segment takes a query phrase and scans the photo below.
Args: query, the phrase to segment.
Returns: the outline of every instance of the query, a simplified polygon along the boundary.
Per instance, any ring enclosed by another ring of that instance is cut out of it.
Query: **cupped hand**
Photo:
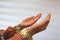
[[[38,14],[35,16],[33,16],[29,18],[24,19],[20,24],[20,26],[24,27],[28,27],[34,24],[42,15],[43,14],[38,13],[40,14]]]
[[[51,14],[48,14],[44,20],[37,24],[32,25],[31,24],[28,23],[30,22],[31,21],[28,22],[24,21],[26,22],[21,22],[23,23],[21,24],[23,24],[27,25],[28,24],[29,25],[30,25],[32,26],[27,27],[30,31],[32,35],[33,35],[46,29],[48,24],[49,24],[51,16]],[[10,28],[12,27],[9,28],[8,27],[6,31],[8,32],[5,32],[6,36],[5,34],[6,40],[23,40],[23,38],[20,34],[15,32],[14,30],[13,32],[14,28]],[[32,17],[36,19],[33,23],[31,22],[33,24],[40,16],[38,18]],[[26,24],[24,23],[27,22],[26,23],[27,23],[27,24]],[[26,18],[26,20],[27,20],[27,19]],[[31,20],[32,20],[32,19],[31,18]]]

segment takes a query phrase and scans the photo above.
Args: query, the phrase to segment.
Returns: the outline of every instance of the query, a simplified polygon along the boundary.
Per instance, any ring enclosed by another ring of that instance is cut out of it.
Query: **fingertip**
[[[36,17],[34,16],[30,17],[32,18]]]
[[[49,14],[47,15],[51,17],[51,13],[47,13]]]
[[[35,18],[35,16],[30,16],[32,17],[28,18],[28,20]]]
[[[37,14],[41,16],[42,14],[43,13],[39,13]]]
[[[36,17],[41,17],[42,15],[42,13],[38,13]]]
[[[51,18],[51,13],[48,13],[49,19]]]
[[[50,14],[49,12],[45,19],[46,21],[50,21],[51,16],[51,12]]]

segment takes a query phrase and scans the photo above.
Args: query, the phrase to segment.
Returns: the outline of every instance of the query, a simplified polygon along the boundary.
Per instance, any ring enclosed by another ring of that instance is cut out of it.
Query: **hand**
[[[9,26],[6,30],[2,30],[2,32],[4,35],[4,40],[23,40],[22,36],[18,33],[14,31],[16,30],[11,26]]]
[[[32,35],[33,35],[46,29],[48,24],[50,20],[51,14],[48,14],[46,18],[44,20],[37,24],[35,24],[27,28],[30,30],[30,31]],[[14,30],[13,28],[10,29],[11,31],[9,35],[7,36],[12,35],[14,35],[6,39],[9,40],[23,40],[22,36],[21,35],[17,33],[13,34],[15,32],[11,30]],[[9,32],[8,29],[7,31]],[[12,32],[13,32],[13,33],[12,34]]]
[[[35,24],[27,28],[31,31],[32,35],[33,35],[46,29],[50,21],[51,15],[52,14],[48,14],[44,20],[37,24]]]
[[[29,18],[24,19],[21,23],[20,26],[24,28],[25,27],[32,25],[40,18],[42,14],[38,14],[37,16],[33,16]],[[12,35],[16,33],[15,32],[14,30],[15,30],[12,26],[10,26],[5,30],[3,31],[5,32],[3,32],[6,39],[12,37],[10,36],[14,36]]]
[[[12,37],[12,35],[13,37],[16,32],[14,27],[10,26],[7,28],[7,29],[2,31],[4,35],[5,39],[5,40]]]
[[[20,26],[25,27],[31,26],[32,25],[40,18],[42,14],[38,14],[37,16],[33,16],[29,18],[24,19],[20,24]]]

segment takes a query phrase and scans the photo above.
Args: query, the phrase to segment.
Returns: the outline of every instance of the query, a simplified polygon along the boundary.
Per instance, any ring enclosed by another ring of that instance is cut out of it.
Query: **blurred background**
[[[39,19],[37,23],[41,21],[45,18],[48,13],[51,13],[52,17],[51,15],[51,20],[46,30],[43,31],[38,33],[37,34],[33,36],[33,40],[60,40],[60,0],[0,0],[0,30],[3,29],[5,29],[9,26],[13,26],[13,27],[21,22],[24,18],[29,17],[35,15],[39,13],[42,13],[43,14],[41,18]]]

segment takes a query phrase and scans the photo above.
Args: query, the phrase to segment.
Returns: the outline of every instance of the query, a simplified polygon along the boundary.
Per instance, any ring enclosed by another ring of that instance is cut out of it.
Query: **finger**
[[[50,20],[51,16],[51,14],[48,14],[45,19],[41,22],[37,24],[33,25],[27,28],[31,31],[32,35],[33,35],[45,29],[47,26]]]
[[[51,15],[52,14],[48,14],[45,19],[38,24],[39,27],[40,25],[40,28],[46,28],[48,25],[50,21]]]
[[[33,16],[29,18],[28,18],[27,22],[28,21],[35,18],[35,16]]]
[[[32,19],[36,17],[34,16],[33,16],[28,19]]]
[[[51,16],[51,14],[48,14],[44,20],[39,23],[42,24],[49,23]]]
[[[41,13],[40,13],[35,16],[38,18],[43,14]]]
[[[45,20],[50,21],[51,16],[50,12],[46,17]]]
[[[40,13],[38,14],[36,15],[38,16],[34,16],[32,20],[37,20],[43,15]]]
[[[24,19],[23,21],[28,21],[36,17],[34,16],[32,16],[32,17]]]
[[[37,15],[35,20],[37,20],[43,15],[40,13]]]
[[[36,17],[32,19],[33,21],[34,24],[42,15],[40,12]]]
[[[51,14],[49,13],[44,20],[40,22],[41,30],[41,31],[45,30],[49,23],[50,22]]]

